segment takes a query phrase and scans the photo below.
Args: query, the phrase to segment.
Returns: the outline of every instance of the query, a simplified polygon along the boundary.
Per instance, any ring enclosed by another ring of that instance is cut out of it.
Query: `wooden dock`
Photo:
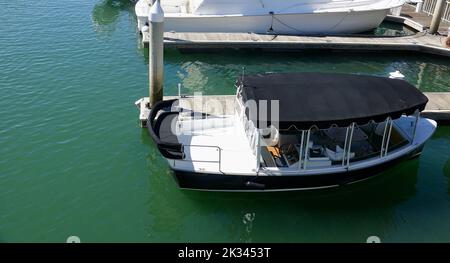
[[[423,12],[416,13],[415,11],[415,7],[407,4],[402,7],[401,16],[409,19],[412,20],[417,23],[422,25],[424,30],[428,29],[430,26],[432,18],[432,16],[427,14]],[[442,21],[441,22],[438,31],[440,34],[446,36],[448,33],[448,29],[450,26],[450,22]]]
[[[422,116],[436,120],[439,124],[444,125],[450,125],[450,92],[425,92],[424,94],[428,97],[429,101],[427,105],[425,110],[422,112]],[[234,104],[235,95],[214,95],[212,96],[202,96],[202,100],[195,103],[202,103],[204,111],[209,114],[214,115],[232,114],[235,108],[229,106]],[[185,98],[190,104],[190,105],[194,105],[193,97],[189,96]],[[208,105],[214,104],[210,102],[212,102],[221,104],[221,107],[209,107],[204,105]],[[180,97],[174,96],[165,96],[164,99],[174,99]]]
[[[246,33],[188,33],[166,32],[164,35],[164,43],[166,48],[176,48],[181,50],[200,51],[219,49],[251,49],[285,51],[298,51],[312,49],[347,50],[354,51],[404,51],[421,52],[450,57],[450,48],[445,47],[446,36],[440,35],[434,35],[428,34],[424,31],[429,25],[431,17],[423,13],[415,13],[413,7],[405,4],[401,17],[389,16],[385,20],[400,23],[419,31],[416,35],[400,37],[376,36],[361,35],[357,36],[353,35],[345,36],[309,36],[277,35]],[[143,42],[148,44],[148,33],[143,35]],[[441,26],[442,32],[446,31],[447,23],[443,22]]]
[[[446,40],[446,36],[431,35],[424,32],[421,32],[411,36],[399,37],[388,37],[322,36],[304,36],[274,35],[247,33],[182,33],[166,32],[164,35],[164,44],[166,48],[174,48],[182,50],[195,50],[200,51],[209,50],[232,49],[253,49],[273,51],[298,51],[316,49],[359,51],[405,51],[426,53],[443,56],[450,57],[450,49],[444,46]],[[144,36],[145,40],[149,36]]]
[[[421,114],[424,116],[436,120],[440,124],[445,124],[450,125],[450,92],[427,92],[424,94],[428,97],[429,101],[424,112]]]
[[[441,36],[435,36],[424,33],[419,33],[413,36],[401,37],[348,37],[326,36],[321,37],[307,36],[268,35],[248,33],[165,33],[165,46],[185,50],[200,50],[223,49],[227,48],[236,49],[255,49],[285,51],[291,51],[313,49],[372,51],[410,51],[427,53],[450,57],[450,49],[443,46],[445,42],[445,37]]]

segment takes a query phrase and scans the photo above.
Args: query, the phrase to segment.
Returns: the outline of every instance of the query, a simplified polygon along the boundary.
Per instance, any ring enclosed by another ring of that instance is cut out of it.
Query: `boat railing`
[[[416,114],[416,120],[413,127],[412,135],[406,136],[401,133],[400,134],[405,140],[394,145],[390,142],[395,124],[392,118],[388,117],[384,122],[379,124],[383,124],[382,133],[381,146],[379,151],[375,151],[364,156],[360,156],[355,158],[352,155],[352,144],[354,141],[354,134],[357,127],[356,123],[353,123],[346,128],[345,137],[343,144],[344,145],[342,150],[343,154],[341,160],[336,160],[330,159],[334,167],[340,167],[348,169],[352,166],[352,162],[356,162],[364,159],[377,158],[385,158],[392,152],[402,146],[405,146],[412,143],[414,139],[417,122],[418,114]],[[308,130],[302,130],[300,138],[300,144],[297,145],[298,153],[298,170],[303,171],[313,169],[315,170],[329,167],[328,165],[311,167],[308,165],[312,160],[319,161],[322,157],[309,157],[309,146],[312,129]]]
[[[424,0],[419,11],[423,11],[425,13],[429,15],[433,15],[436,7],[437,0]],[[450,22],[450,1],[446,1],[446,6],[444,10],[444,13],[442,17],[442,21],[445,21]]]
[[[175,168],[177,162],[182,162],[201,163],[217,163],[219,172],[223,174],[221,167],[222,167],[221,163],[222,157],[222,150],[223,149],[218,146],[208,145],[188,145],[184,144],[182,145],[183,159],[173,160],[173,164]],[[218,153],[218,155],[217,160],[196,160],[191,158],[187,158],[186,151],[185,149],[188,147],[191,148],[206,148],[215,149]]]

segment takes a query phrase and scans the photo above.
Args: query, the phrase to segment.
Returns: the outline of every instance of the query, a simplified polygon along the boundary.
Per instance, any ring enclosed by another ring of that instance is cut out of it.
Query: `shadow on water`
[[[108,35],[112,34],[115,30],[116,25],[118,21],[120,14],[123,11],[129,12],[131,15],[134,5],[133,1],[128,0],[103,0],[94,6],[92,13],[92,18],[94,29],[96,32],[102,35]]]

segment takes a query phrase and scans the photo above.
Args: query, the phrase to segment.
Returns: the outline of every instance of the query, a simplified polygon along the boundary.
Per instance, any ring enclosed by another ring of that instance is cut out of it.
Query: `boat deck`
[[[191,133],[187,135],[183,134],[178,136],[179,142],[184,145],[186,160],[174,160],[173,167],[174,169],[202,171],[205,172],[220,174],[220,173],[231,174],[237,173],[250,175],[255,174],[256,161],[248,142],[242,126],[240,122],[235,122],[237,126],[233,126],[221,128],[207,129],[201,129],[201,131]]]

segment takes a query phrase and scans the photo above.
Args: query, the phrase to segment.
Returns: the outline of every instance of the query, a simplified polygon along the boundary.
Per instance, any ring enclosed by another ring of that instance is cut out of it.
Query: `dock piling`
[[[163,54],[164,52],[164,12],[160,4],[160,0],[155,0],[150,10],[149,17],[149,31],[150,35],[149,52],[149,90],[150,106],[151,108],[154,104],[163,99],[164,70]]]
[[[442,17],[443,16],[446,4],[446,0],[437,0],[435,7],[434,13],[431,21],[429,33],[433,34],[437,33]]]

